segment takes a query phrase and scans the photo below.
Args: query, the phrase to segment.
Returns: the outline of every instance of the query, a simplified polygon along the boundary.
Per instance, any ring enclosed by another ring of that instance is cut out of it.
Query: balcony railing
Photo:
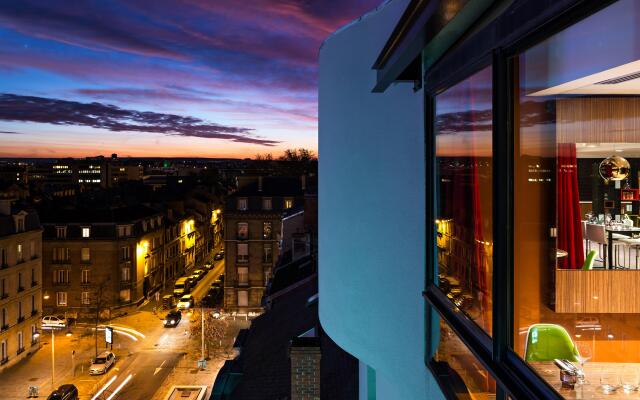
[[[25,318],[24,316],[20,316],[17,318],[17,322],[18,324],[24,322]]]
[[[26,350],[25,349],[23,346],[21,349],[20,347],[17,351],[17,355],[19,355]]]
[[[35,260],[39,258],[39,255],[35,254],[34,253],[31,257],[31,260]]]
[[[38,310],[36,309],[35,309],[31,311],[31,316],[34,316],[38,314]]]
[[[72,284],[69,282],[53,282],[53,285],[56,286],[69,286]]]
[[[19,286],[17,290],[18,293],[23,291],[25,290],[24,286]]]
[[[2,365],[6,364],[9,360],[9,358],[7,357],[3,357],[5,358],[0,359],[0,365]]]
[[[65,259],[54,259],[52,260],[52,264],[71,264],[71,259],[69,258]]]

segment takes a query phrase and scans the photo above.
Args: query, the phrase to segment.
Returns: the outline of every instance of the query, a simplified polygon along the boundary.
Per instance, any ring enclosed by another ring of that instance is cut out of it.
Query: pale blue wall
[[[424,181],[423,92],[414,93],[411,84],[397,84],[381,94],[372,94],[376,73],[371,68],[379,52],[408,3],[408,0],[394,0],[330,37],[320,51],[319,130],[319,264],[320,318],[325,330],[344,349],[376,371],[377,400],[437,399],[442,397],[424,363],[424,303],[421,295],[424,285],[424,233],[425,206]]]

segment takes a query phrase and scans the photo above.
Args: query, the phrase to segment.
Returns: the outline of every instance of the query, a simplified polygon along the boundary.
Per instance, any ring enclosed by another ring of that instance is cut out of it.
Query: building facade
[[[100,211],[84,213],[78,211],[64,212],[44,216],[44,243],[43,247],[45,307],[47,313],[64,314],[76,316],[93,315],[97,307],[102,311],[138,302],[153,291],[160,289],[167,278],[165,267],[165,222],[163,213],[144,206],[132,206],[111,210],[103,215]]]
[[[274,267],[280,253],[283,219],[292,213],[299,211],[303,201],[303,194],[299,178],[253,177],[239,178],[238,191],[228,198],[224,212],[225,258],[225,283],[224,306],[227,311],[250,312],[260,312],[262,308],[262,300],[268,280],[271,278]]]
[[[320,51],[320,200],[319,265],[320,319],[329,336],[361,361],[360,398],[408,399],[467,398],[500,399],[596,399],[636,387],[634,375],[640,347],[640,309],[635,308],[637,265],[612,257],[618,242],[605,214],[632,220],[637,186],[638,118],[639,6],[636,1],[527,0],[501,1],[391,1],[328,38]],[[582,198],[576,186],[580,162],[593,166],[592,181],[605,192],[598,198]],[[580,223],[607,231],[606,250],[594,249]],[[601,222],[581,210],[601,204],[606,210]],[[580,372],[565,364],[561,372],[553,359],[568,359]],[[597,264],[581,263],[592,250]],[[637,222],[629,222],[627,232],[638,231]],[[561,380],[576,373],[578,384]],[[623,167],[621,177],[612,173]]]
[[[0,203],[0,371],[16,363],[42,346],[34,334],[42,316],[42,230],[37,213],[11,205],[12,200],[2,199]]]

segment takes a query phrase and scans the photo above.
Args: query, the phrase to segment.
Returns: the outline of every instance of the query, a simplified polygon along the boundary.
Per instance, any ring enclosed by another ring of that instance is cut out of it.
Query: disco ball
[[[629,175],[630,169],[630,164],[625,158],[615,155],[605,159],[600,163],[599,168],[599,172],[602,178],[606,181],[612,180],[617,181],[623,180]]]

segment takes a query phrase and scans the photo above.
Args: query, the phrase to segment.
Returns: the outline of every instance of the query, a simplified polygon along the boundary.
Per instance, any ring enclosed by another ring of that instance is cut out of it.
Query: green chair
[[[590,250],[592,251],[589,251],[585,259],[584,263],[582,267],[582,270],[589,270],[593,269],[593,266],[596,254],[597,254],[595,250]]]
[[[534,324],[528,329],[525,351],[525,361],[552,361],[555,359],[565,359],[574,362],[579,362],[580,355],[568,332],[561,326],[554,324]]]

